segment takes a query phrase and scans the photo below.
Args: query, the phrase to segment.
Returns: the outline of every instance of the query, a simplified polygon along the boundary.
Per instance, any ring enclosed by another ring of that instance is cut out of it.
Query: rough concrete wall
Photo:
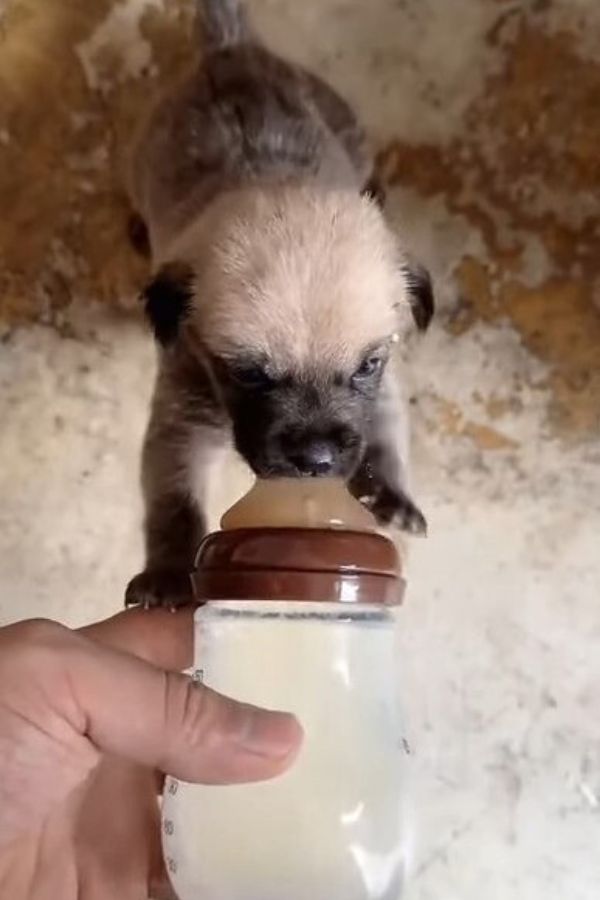
[[[594,54],[600,40],[600,16],[592,3],[459,0],[452,2],[291,3],[275,0],[255,4],[257,20],[273,45],[314,65],[334,80],[359,105],[370,128],[385,181],[398,188],[396,204],[411,239],[411,217],[438,224],[421,250],[444,281],[448,330],[462,335],[478,321],[509,320],[536,357],[549,365],[548,380],[553,390],[552,425],[561,430],[585,434],[594,429],[600,404],[598,281],[600,147],[600,68]],[[128,212],[122,189],[123,151],[140,108],[163,80],[177,72],[190,51],[189,4],[148,0],[86,4],[14,0],[3,5],[0,68],[0,318],[7,323],[35,318],[60,324],[73,299],[90,296],[118,308],[131,308],[144,271],[125,240]],[[451,408],[445,410],[448,428],[469,428]],[[501,428],[481,439],[503,442]]]
[[[599,886],[598,815],[600,800],[599,654],[600,392],[599,234],[600,6],[591,0],[253,0],[256,21],[273,46],[315,66],[358,104],[369,129],[390,194],[390,215],[436,278],[441,313],[429,335],[414,345],[412,375],[417,493],[430,521],[430,538],[410,546],[408,600],[402,614],[404,692],[412,731],[418,797],[412,897],[421,900],[594,900]],[[76,623],[117,609],[124,582],[139,563],[139,503],[135,470],[153,364],[150,342],[131,313],[145,270],[124,239],[128,215],[120,185],[122,152],[139,108],[165,77],[177,72],[189,49],[189,5],[182,0],[5,0],[0,5],[0,525],[0,619],[45,614]],[[247,476],[237,468],[227,487],[234,496]]]

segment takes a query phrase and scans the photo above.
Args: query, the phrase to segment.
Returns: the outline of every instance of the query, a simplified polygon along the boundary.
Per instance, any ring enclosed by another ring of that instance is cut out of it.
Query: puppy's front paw
[[[193,603],[193,595],[190,577],[188,572],[178,569],[148,569],[135,576],[128,585],[125,594],[125,606],[139,606],[146,609],[153,608],[168,608],[173,610]]]
[[[394,527],[411,534],[425,536],[427,532],[427,522],[423,514],[402,487],[391,481],[386,477],[384,468],[381,464],[381,448],[371,448],[349,484],[350,492],[371,511],[380,525]]]
[[[392,526],[414,535],[427,536],[427,522],[422,512],[408,496],[400,490],[396,490],[386,485],[382,485],[372,496],[361,498],[363,502],[370,510],[381,525]]]

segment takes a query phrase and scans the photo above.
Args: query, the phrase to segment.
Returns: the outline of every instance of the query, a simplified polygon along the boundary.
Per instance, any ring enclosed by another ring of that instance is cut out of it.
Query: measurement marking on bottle
[[[179,784],[177,780],[173,778],[170,778],[168,786],[168,793],[173,796],[176,795],[179,788]]]
[[[171,836],[174,834],[175,828],[174,830],[174,825],[172,821],[168,819],[164,821],[164,831],[167,836]]]
[[[167,857],[166,862],[168,870],[171,874],[176,874],[177,872],[177,865],[176,861],[172,858],[171,857]]]
[[[400,745],[401,749],[405,752],[405,754],[410,756],[412,753],[411,748],[406,738],[402,737],[400,741]]]
[[[202,684],[204,680],[204,669],[195,669],[192,675],[192,681],[197,684]]]

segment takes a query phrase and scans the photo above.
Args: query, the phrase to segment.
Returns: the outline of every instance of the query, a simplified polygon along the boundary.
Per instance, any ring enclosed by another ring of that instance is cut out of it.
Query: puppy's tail
[[[239,0],[196,0],[198,13],[197,12],[198,26],[202,43],[205,50],[214,50],[250,41],[253,37],[243,5]]]

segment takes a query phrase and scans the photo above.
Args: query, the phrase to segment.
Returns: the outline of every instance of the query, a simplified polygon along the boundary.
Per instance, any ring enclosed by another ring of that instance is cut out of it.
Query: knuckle
[[[177,734],[179,740],[187,746],[193,747],[200,743],[204,744],[211,731],[212,717],[209,691],[201,685],[195,683],[188,677],[174,673],[166,673],[166,701],[168,713],[170,733]]]
[[[53,645],[60,641],[64,640],[66,634],[70,634],[69,629],[62,625],[54,621],[42,618],[38,618],[19,623],[14,626],[15,634],[18,639],[24,643],[35,645]]]
[[[62,665],[64,660],[64,652],[69,646],[69,638],[72,634],[68,628],[50,620],[40,619],[33,619],[7,627],[1,637],[0,670],[6,666],[25,675],[34,670],[48,671],[54,666]]]

